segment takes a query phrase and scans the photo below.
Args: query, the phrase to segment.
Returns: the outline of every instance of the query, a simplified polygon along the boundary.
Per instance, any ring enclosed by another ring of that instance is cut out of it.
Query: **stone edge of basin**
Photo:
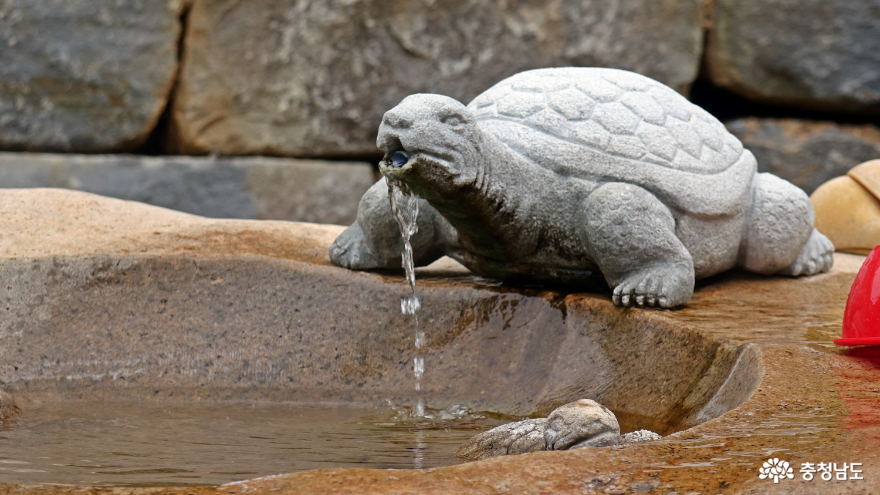
[[[10,259],[121,254],[205,256],[228,255],[243,256],[258,255],[328,265],[327,247],[343,228],[339,226],[270,221],[212,220],[127,201],[105,198],[91,194],[57,189],[33,189],[29,190],[6,190],[0,197],[0,258]],[[418,472],[406,472],[357,469],[333,469],[261,478],[219,487],[199,489],[205,493],[269,492],[274,490],[316,492],[314,483],[329,483],[332,478],[346,486],[359,486],[363,492],[381,492],[393,486],[400,488],[399,479],[422,492],[443,492],[436,483],[451,482],[447,487],[461,486],[463,473],[469,473],[467,486],[486,492],[525,491],[530,479],[554,479],[562,483],[562,475],[555,479],[552,473],[566,470],[574,460],[591,463],[592,468],[618,474],[623,468],[620,451],[602,455],[612,460],[600,460],[592,447],[578,452],[546,452],[485,461]],[[771,354],[771,368],[762,370],[761,393],[752,395],[735,410],[685,431],[669,435],[679,441],[728,426],[742,416],[771,407],[770,402],[791,398],[800,390],[795,387],[767,394],[781,379],[780,365],[795,373],[794,382],[806,381],[797,373],[807,366],[820,367],[830,362],[832,354],[819,353],[802,345],[765,346],[747,345],[760,360],[765,353]],[[835,254],[835,267],[829,273],[812,279],[817,280],[840,274],[855,274],[864,256]],[[0,493],[81,493],[83,488],[55,488],[18,485],[0,485]],[[628,456],[639,457],[638,449],[659,454],[666,446],[647,444],[627,447]],[[187,493],[194,489],[157,488],[153,489],[131,489],[132,493],[160,492]],[[461,268],[445,260],[439,270],[461,273]],[[579,489],[580,485],[557,485],[560,492]],[[514,457],[528,457],[535,471],[526,473],[526,461]],[[796,355],[801,362],[792,360],[784,354]],[[507,478],[503,485],[488,489]],[[835,391],[835,386],[829,383],[828,390]],[[550,474],[537,476],[539,470]]]

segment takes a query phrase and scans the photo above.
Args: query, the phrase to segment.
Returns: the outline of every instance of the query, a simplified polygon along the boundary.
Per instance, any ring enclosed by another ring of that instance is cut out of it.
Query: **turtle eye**
[[[389,159],[391,163],[394,167],[399,168],[405,165],[409,159],[410,155],[404,151],[398,151],[393,153]]]
[[[448,116],[447,116],[442,119],[442,123],[455,127],[460,125],[462,122],[462,118],[456,115],[450,115]]]

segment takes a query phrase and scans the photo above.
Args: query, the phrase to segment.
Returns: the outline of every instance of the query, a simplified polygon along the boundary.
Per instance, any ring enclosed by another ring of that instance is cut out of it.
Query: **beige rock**
[[[0,353],[0,387],[10,393],[89,393],[153,398],[156,389],[177,399],[204,397],[270,400],[393,402],[415,399],[412,383],[413,321],[400,315],[400,299],[406,284],[402,276],[351,271],[332,266],[327,248],[344,227],[289,222],[209,219],[139,203],[63,189],[6,189],[0,195]],[[748,397],[760,366],[751,361],[732,372],[738,353],[710,338],[694,341],[690,332],[671,334],[670,326],[645,315],[614,311],[607,300],[588,295],[560,306],[554,292],[497,288],[449,263],[438,263],[419,273],[420,319],[429,331],[423,353],[428,369],[420,385],[426,401],[453,399],[459,404],[518,417],[546,415],[556,407],[589,394],[611,407],[651,417],[663,432],[700,423],[735,407]],[[100,380],[57,381],[65,376],[106,377]],[[131,375],[123,382],[110,378],[121,370]],[[633,360],[632,348],[652,349]],[[651,393],[664,394],[665,402],[653,400]],[[687,353],[678,352],[687,340]]]
[[[696,76],[702,37],[696,0],[604,2],[600,0],[502,3],[483,0],[444,2],[417,0],[407,2],[322,0],[315,1],[295,0],[196,0],[189,15],[181,78],[174,102],[170,137],[177,152],[302,156],[377,155],[375,139],[382,114],[410,94],[424,92],[445,94],[466,102],[503,78],[526,69],[553,66],[606,66],[634,70],[685,92]]]
[[[847,175],[855,180],[872,194],[875,198],[880,198],[880,159],[869,161],[862,163],[848,171]]]
[[[0,259],[37,259],[50,257],[135,255],[141,257],[186,253],[192,256],[206,255],[221,256],[225,254],[256,255],[328,265],[327,247],[344,228],[340,226],[274,221],[214,220],[135,202],[108,198],[68,189],[3,189],[0,203]]]
[[[835,178],[822,185],[811,196],[816,215],[816,228],[830,239],[837,251],[866,255],[876,246],[880,244],[880,182],[880,160],[873,160],[861,164],[849,171],[846,176]]]

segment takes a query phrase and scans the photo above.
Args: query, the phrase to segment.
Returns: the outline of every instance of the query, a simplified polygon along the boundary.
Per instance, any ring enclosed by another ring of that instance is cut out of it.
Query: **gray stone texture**
[[[470,0],[460,2],[364,0],[292,0],[212,1],[196,0],[189,15],[181,79],[174,103],[171,134],[176,151],[186,153],[259,154],[313,156],[377,153],[374,142],[381,115],[409,94],[424,92],[445,94],[466,102],[499,80],[525,69],[552,66],[610,66],[642,72],[684,92],[696,76],[702,41],[698,1],[692,0],[607,2],[595,0],[572,0],[501,2]]]
[[[116,198],[131,200],[213,218],[267,219],[339,224],[354,222],[359,199],[375,180],[373,168],[368,163],[282,159],[261,157],[245,158],[148,157],[127,155],[66,155],[15,153],[0,153],[0,188],[54,187],[79,190]]]
[[[620,444],[624,438],[620,434],[620,427],[615,415],[609,409],[590,399],[580,399],[557,408],[547,418],[527,419],[502,425],[474,436],[462,445],[456,452],[457,457],[469,461],[480,460],[503,455],[511,455],[548,450],[565,450],[586,447],[600,447]],[[631,443],[659,438],[656,434],[642,430],[633,434],[628,434],[627,441]]]
[[[666,86],[633,72],[596,68],[563,68],[527,71],[505,79],[474,99],[467,107],[446,96],[421,94],[408,97],[384,115],[376,143],[386,154],[379,167],[390,183],[401,183],[424,200],[419,210],[432,228],[412,237],[417,257],[427,264],[444,253],[482,276],[514,281],[525,280],[584,284],[601,271],[617,305],[671,308],[688,302],[696,280],[738,266],[761,273],[813,274],[830,268],[832,247],[820,233],[812,237],[812,207],[805,193],[782,179],[756,172],[755,158],[719,121]],[[399,268],[400,244],[390,233],[396,224],[382,186],[374,186],[361,203],[357,221],[330,248],[330,258],[338,265],[354,269]]]
[[[863,162],[880,158],[880,129],[872,125],[844,125],[827,122],[808,121],[785,119],[767,119],[749,118],[727,122],[727,128],[756,156],[759,171],[771,173],[791,182],[811,194],[818,187],[830,179],[844,175],[853,167]]]
[[[181,29],[179,17],[183,7],[183,0],[0,0],[0,145],[1,149],[76,152],[130,151],[146,140],[167,102],[176,75],[178,45]]]
[[[706,61],[709,75],[714,83],[756,100],[839,110],[864,110],[880,106],[880,2],[873,0],[826,1],[822,0],[714,0],[715,8],[707,46]]]
[[[480,460],[503,455],[514,455],[545,450],[544,435],[547,423],[546,417],[536,419],[528,419],[499,426],[490,430],[474,436],[457,449],[456,456],[464,460],[471,461]]]

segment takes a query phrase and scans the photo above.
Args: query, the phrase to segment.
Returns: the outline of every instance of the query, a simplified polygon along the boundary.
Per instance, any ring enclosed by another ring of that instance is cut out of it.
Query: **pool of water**
[[[0,483],[28,483],[133,486],[177,486],[218,484],[275,474],[334,467],[425,469],[459,463],[454,453],[460,444],[475,434],[518,418],[472,411],[457,405],[444,410],[426,409],[426,418],[413,418],[409,407],[389,405],[374,407],[264,403],[183,403],[66,401],[30,405],[0,432]]]

